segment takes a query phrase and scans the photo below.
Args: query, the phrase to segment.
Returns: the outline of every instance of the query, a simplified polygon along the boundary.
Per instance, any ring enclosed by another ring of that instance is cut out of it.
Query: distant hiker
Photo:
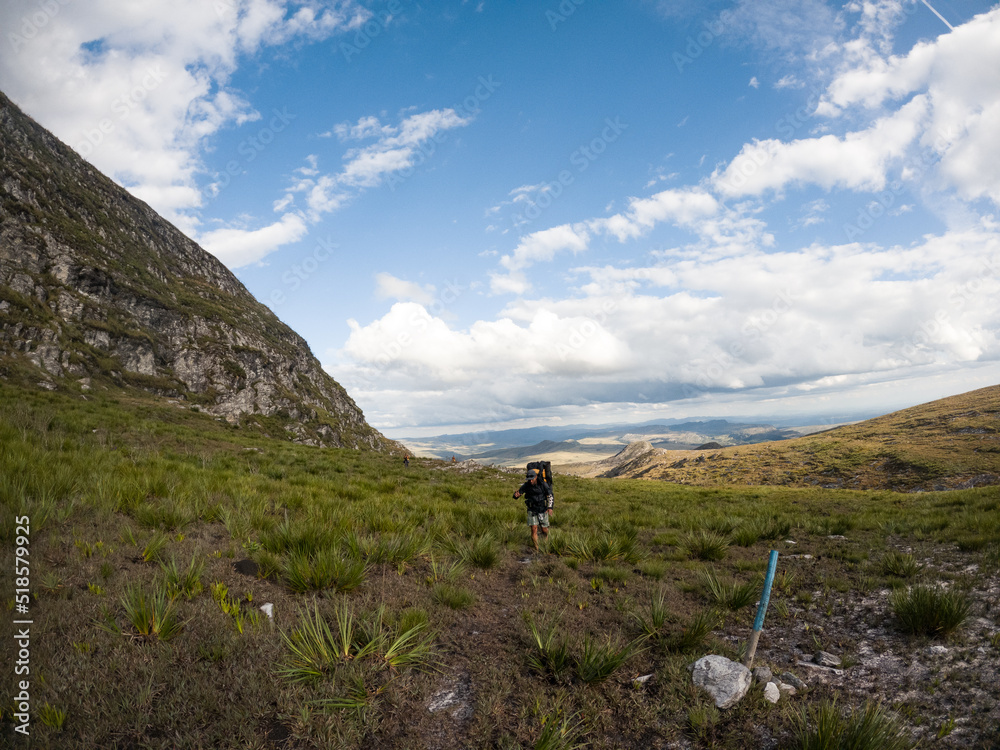
[[[529,469],[526,473],[526,481],[512,494],[515,499],[523,496],[527,511],[527,522],[530,528],[532,542],[536,551],[538,550],[538,531],[541,526],[542,537],[548,537],[549,517],[552,512],[554,500],[551,487],[538,477],[538,472],[534,469]]]
[[[403,461],[404,467],[408,467],[409,465],[409,459],[408,455],[404,455],[404,457]]]
[[[451,459],[452,464],[453,463],[456,463],[456,457],[453,455]]]

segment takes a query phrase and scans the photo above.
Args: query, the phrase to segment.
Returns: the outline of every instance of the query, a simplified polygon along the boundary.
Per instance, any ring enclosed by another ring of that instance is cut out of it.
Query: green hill
[[[693,487],[661,482],[560,477],[550,535],[539,554],[531,553],[522,504],[510,498],[517,479],[492,469],[415,458],[408,468],[387,453],[315,447],[277,440],[146,394],[48,392],[0,383],[0,532],[7,622],[31,620],[25,654],[29,721],[20,719],[11,678],[0,694],[0,746],[27,746],[17,727],[27,729],[31,748],[497,748],[800,747],[798,734],[814,730],[819,710],[841,723],[880,702],[893,716],[889,735],[947,748],[996,746],[1000,709],[993,695],[1000,641],[996,605],[1000,567],[1000,489],[919,493],[778,487]],[[737,706],[722,711],[692,683],[688,665],[709,652],[737,659],[749,636],[764,569],[770,548],[782,553],[755,665],[796,675],[808,688],[770,705],[757,684]],[[819,649],[842,659],[838,673],[808,665]]]

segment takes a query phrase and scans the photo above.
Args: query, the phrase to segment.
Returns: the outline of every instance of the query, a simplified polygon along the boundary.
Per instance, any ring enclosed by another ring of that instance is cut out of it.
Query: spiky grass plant
[[[645,649],[641,644],[643,639],[639,639],[623,644],[614,641],[609,637],[603,642],[598,642],[588,634],[584,639],[581,652],[575,659],[575,668],[578,678],[585,683],[597,683],[606,680],[630,658]]]
[[[644,636],[654,638],[659,637],[665,624],[669,621],[672,615],[667,605],[665,591],[661,588],[656,594],[651,595],[648,607],[645,612],[636,612],[632,615],[637,621]]]
[[[879,563],[881,571],[885,575],[890,575],[902,578],[911,578],[917,575],[921,570],[923,566],[919,563],[913,555],[892,550],[883,555]]]
[[[714,610],[705,610],[693,616],[680,632],[668,640],[666,645],[669,650],[685,653],[693,651],[702,647],[712,631],[719,627],[721,619],[719,613]]]
[[[165,533],[161,531],[155,531],[144,547],[142,552],[141,557],[144,562],[150,562],[159,561],[164,549],[169,541],[169,536]]]
[[[718,561],[725,558],[729,544],[727,539],[714,532],[703,530],[699,530],[687,534],[682,541],[680,547],[685,553],[689,557],[705,561]]]
[[[380,665],[391,670],[432,668],[434,664],[433,647],[434,636],[422,622],[403,630],[394,630],[387,625],[383,605],[366,617],[358,616],[345,599],[339,603],[335,611],[335,627],[331,628],[330,623],[322,616],[316,603],[301,612],[299,626],[289,635],[282,632],[282,640],[286,648],[286,660],[278,665],[277,673],[294,683],[313,683],[325,677],[332,678],[340,665],[367,660],[377,669]]]
[[[175,604],[176,600],[167,596],[163,589],[152,593],[148,592],[140,585],[134,584],[128,587],[120,600],[128,621],[132,626],[138,636],[167,642],[181,631],[183,624],[176,617]]]
[[[293,592],[302,593],[315,590],[332,589],[338,592],[346,592],[358,588],[364,581],[367,574],[367,567],[363,560],[341,557],[335,550],[322,550],[314,554],[297,551],[291,553],[285,562],[284,573],[287,584]]]
[[[574,717],[564,716],[556,711],[542,718],[542,729],[533,746],[533,750],[579,750],[586,747],[588,743],[582,740],[585,730],[582,720],[574,720]]]
[[[471,566],[485,570],[494,569],[501,559],[501,551],[494,537],[490,532],[480,536],[473,538],[468,547],[463,550],[462,559]]]
[[[182,571],[179,567],[175,559],[172,555],[169,563],[161,561],[160,565],[164,575],[167,593],[172,597],[183,596],[189,600],[201,593],[203,589],[201,578],[204,572],[205,564],[203,560],[199,560],[197,556],[192,557],[187,569]]]
[[[538,626],[529,613],[525,612],[523,616],[532,637],[533,650],[528,657],[528,664],[538,672],[558,678],[568,671],[572,665],[572,660],[569,648],[568,639],[564,636],[558,636],[560,623],[560,617],[553,617],[547,626]]]
[[[709,600],[719,606],[733,611],[737,611],[756,602],[760,587],[754,580],[741,584],[733,582],[728,584],[719,579],[713,570],[707,570],[702,573],[701,579]]]
[[[868,702],[859,710],[852,712],[848,717],[844,717],[834,700],[822,702],[811,708],[804,708],[798,719],[795,750],[910,750],[915,744],[898,722],[880,703]]]
[[[442,582],[453,582],[465,572],[465,562],[461,559],[440,560],[432,554],[430,558],[430,573],[427,577],[427,583],[431,585]]]
[[[935,637],[946,637],[963,625],[971,610],[971,601],[966,593],[957,589],[945,590],[930,586],[916,585],[907,590],[898,590],[891,595],[891,604],[898,624],[901,630],[912,635]]]
[[[57,731],[62,731],[67,717],[67,712],[60,708],[53,706],[47,702],[41,705],[38,712],[38,716],[44,725]]]
[[[442,582],[435,584],[432,590],[432,597],[434,601],[455,610],[465,609],[472,605],[475,601],[475,595],[466,589],[447,583]]]

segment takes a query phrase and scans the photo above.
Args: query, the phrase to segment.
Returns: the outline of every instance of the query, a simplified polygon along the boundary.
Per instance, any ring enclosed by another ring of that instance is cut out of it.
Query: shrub
[[[917,585],[907,591],[899,590],[892,594],[891,603],[900,629],[910,634],[937,637],[947,636],[963,625],[971,610],[971,602],[965,593],[957,590],[945,591],[934,587]]]

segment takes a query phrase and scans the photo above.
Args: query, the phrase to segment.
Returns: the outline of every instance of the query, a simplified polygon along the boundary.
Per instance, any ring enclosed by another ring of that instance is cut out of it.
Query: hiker
[[[538,551],[538,540],[539,526],[543,537],[548,537],[549,531],[549,517],[552,512],[554,500],[551,487],[538,477],[538,473],[534,468],[526,471],[526,481],[512,494],[515,499],[523,496],[527,511],[527,521],[530,528],[531,536],[535,550]]]
[[[409,465],[409,459],[408,455],[404,455],[404,457],[403,461],[404,467],[408,467]]]

